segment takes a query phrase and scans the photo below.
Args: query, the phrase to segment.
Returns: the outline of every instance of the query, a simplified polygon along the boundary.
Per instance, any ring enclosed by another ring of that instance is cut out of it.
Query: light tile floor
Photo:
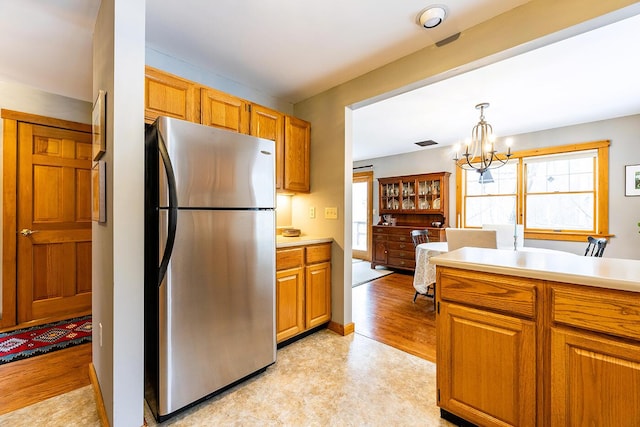
[[[278,351],[276,364],[268,368],[266,372],[167,420],[162,426],[395,426],[453,426],[441,418],[435,402],[435,364],[357,334],[342,337],[324,329]],[[99,426],[91,387],[86,387],[0,417],[0,426],[29,426],[36,425],[59,426]],[[157,425],[146,407],[145,417],[150,426]],[[71,406],[73,411],[56,411]]]

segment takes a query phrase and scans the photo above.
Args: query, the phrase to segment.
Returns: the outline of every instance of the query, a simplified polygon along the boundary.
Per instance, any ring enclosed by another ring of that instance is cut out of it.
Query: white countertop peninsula
[[[583,285],[635,292],[640,292],[640,260],[586,257],[568,253],[554,252],[554,253],[518,251],[499,249],[489,249],[466,247],[431,258],[431,262],[439,266],[443,266],[492,273]]]
[[[297,246],[310,245],[324,243],[329,243],[333,242],[333,238],[328,237],[316,236],[303,234],[296,237],[287,237],[280,235],[276,235],[276,248],[283,248]]]

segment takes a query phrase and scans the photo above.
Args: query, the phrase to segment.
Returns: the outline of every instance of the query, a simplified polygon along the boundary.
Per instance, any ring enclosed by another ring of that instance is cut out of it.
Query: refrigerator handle
[[[169,202],[168,207],[168,228],[167,239],[158,274],[158,286],[160,286],[167,270],[169,261],[171,257],[176,235],[178,206],[176,184],[174,172],[164,140],[160,132],[158,132],[158,146],[159,150],[167,177]]]

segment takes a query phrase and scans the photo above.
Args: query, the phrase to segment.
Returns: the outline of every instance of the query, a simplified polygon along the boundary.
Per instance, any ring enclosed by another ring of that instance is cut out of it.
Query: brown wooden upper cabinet
[[[194,122],[200,122],[199,105],[199,87],[194,83],[176,76],[171,75],[147,66],[145,77],[145,122],[151,123],[159,116],[166,116]]]
[[[310,123],[294,117],[286,116],[285,121],[284,164],[283,190],[302,192],[310,192]]]
[[[276,190],[286,192],[310,192],[310,123],[214,89],[206,87],[182,78],[151,67],[146,67],[145,90],[145,123],[151,123],[159,116],[168,116],[273,140],[276,148]]]
[[[249,103],[241,99],[217,90],[206,88],[201,88],[201,123],[208,126],[216,127],[245,134],[249,134]]]
[[[251,135],[275,141],[276,157],[276,190],[283,190],[284,163],[283,161],[284,151],[284,114],[274,110],[255,104],[251,105],[250,124]]]

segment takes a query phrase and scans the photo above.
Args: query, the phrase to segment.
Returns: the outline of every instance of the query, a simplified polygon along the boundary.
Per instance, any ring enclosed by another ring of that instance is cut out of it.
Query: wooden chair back
[[[607,243],[607,239],[603,238],[595,238],[589,235],[588,240],[588,245],[585,251],[585,256],[602,257],[605,248]]]
[[[417,230],[412,230],[411,232],[411,236],[414,246],[417,246],[418,244],[425,243],[429,243],[428,232],[429,231],[424,229],[421,229]]]

